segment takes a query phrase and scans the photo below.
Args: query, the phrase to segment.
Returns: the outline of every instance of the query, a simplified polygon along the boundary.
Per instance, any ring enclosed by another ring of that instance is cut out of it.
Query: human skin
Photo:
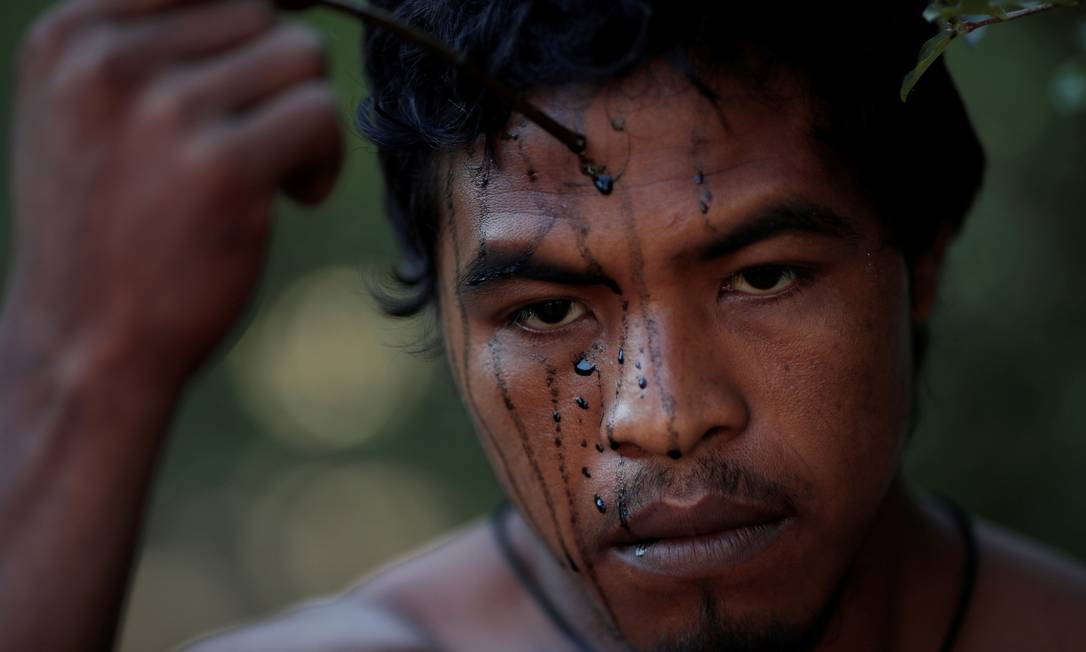
[[[449,359],[489,457],[510,497],[597,609],[636,648],[697,631],[704,595],[714,595],[725,623],[806,625],[818,614],[844,579],[895,483],[908,427],[913,373],[912,328],[926,314],[915,310],[911,288],[926,298],[932,287],[915,288],[901,252],[888,244],[878,217],[850,181],[850,172],[814,139],[807,96],[784,79],[762,96],[737,80],[719,79],[720,114],[681,77],[659,66],[604,92],[551,94],[544,105],[590,134],[591,156],[609,166],[616,179],[613,195],[603,196],[580,171],[576,157],[531,125],[515,126],[497,144],[498,167],[480,173],[481,160],[454,156],[440,250],[440,278],[460,280],[483,249],[487,259],[607,276],[618,288],[504,275],[482,283],[441,283],[442,323]],[[655,500],[673,508],[695,504],[708,495],[727,495],[741,503],[769,505],[783,519],[771,542],[747,560],[681,577],[639,570],[615,554],[612,538],[621,533],[620,510],[629,509],[628,526],[638,540],[638,509]],[[778,219],[757,238],[712,259],[702,254],[783,207],[840,217],[836,232],[807,231]],[[550,300],[572,301],[584,313],[557,324],[509,322],[519,309]],[[801,271],[760,291],[744,283],[743,271],[770,265],[793,266]],[[596,374],[578,375],[573,365],[583,354],[595,364]]]
[[[0,324],[0,630],[0,648],[16,650],[105,649],[112,637],[137,536],[144,499],[174,406],[189,378],[237,319],[261,274],[275,196],[284,188],[303,201],[319,201],[331,187],[339,167],[341,138],[335,99],[322,78],[324,60],[319,39],[302,27],[279,24],[270,4],[256,0],[193,3],[176,0],[79,0],[59,5],[34,24],[20,51],[13,142],[12,210],[15,246]]]
[[[483,179],[476,154],[452,153],[441,176],[449,191],[439,239],[440,314],[450,363],[496,471],[518,508],[508,521],[514,549],[565,616],[600,650],[642,647],[699,631],[704,597],[712,597],[722,623],[805,625],[826,603],[833,607],[823,650],[936,650],[954,605],[961,575],[961,546],[944,514],[910,493],[898,472],[908,421],[912,375],[911,328],[928,317],[938,275],[939,246],[909,271],[840,163],[811,140],[801,89],[783,77],[761,98],[737,80],[714,79],[725,100],[720,115],[664,67],[614,88],[538,92],[546,109],[588,133],[592,155],[618,177],[611,196],[598,195],[571,156],[535,129],[515,120],[498,144],[502,164]],[[273,195],[283,186],[318,200],[335,175],[339,138],[312,37],[274,27],[260,2],[184,6],[164,0],[85,0],[43,19],[24,51],[15,134],[16,256],[0,328],[0,645],[13,649],[106,649],[115,627],[145,498],[173,408],[191,374],[233,322],[258,278]],[[562,650],[565,644],[509,570],[486,526],[475,526],[341,597],[193,644],[197,650]],[[1082,570],[982,525],[982,568],[959,650],[1079,649],[1086,592]],[[652,498],[683,506],[709,492],[725,499],[709,520],[749,502],[782,517],[739,555],[681,564],[683,578],[651,576],[617,560],[606,544],[625,506],[632,534],[644,526],[639,508]],[[486,240],[488,262],[517,242],[539,240],[532,261],[551,259],[607,282],[588,284],[509,280],[513,260],[462,288],[457,283]],[[828,209],[845,220],[830,234],[790,229],[708,260],[687,250],[741,228],[759,209],[788,200],[774,219],[827,226]],[[579,301],[586,310],[560,329],[528,339],[509,320],[529,304],[554,299]],[[757,299],[735,274],[768,263],[804,267],[803,283]],[[193,45],[164,14],[191,10],[188,36],[230,33],[198,55],[169,49]],[[234,93],[245,80],[268,84],[239,111]],[[599,373],[578,376],[572,365],[586,353]],[[289,182],[299,165],[317,172],[303,188]],[[136,64],[150,66],[134,79],[111,74]],[[210,110],[192,112],[194,95],[212,99]],[[70,105],[111,109],[72,113]],[[125,7],[140,18],[118,21]]]

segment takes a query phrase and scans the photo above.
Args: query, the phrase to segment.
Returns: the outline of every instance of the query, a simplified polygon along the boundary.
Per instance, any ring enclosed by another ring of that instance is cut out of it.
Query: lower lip
[[[681,579],[701,579],[736,571],[768,548],[778,537],[788,519],[775,521],[692,537],[663,539],[650,544],[625,545],[614,548],[614,552],[628,565],[645,572]]]

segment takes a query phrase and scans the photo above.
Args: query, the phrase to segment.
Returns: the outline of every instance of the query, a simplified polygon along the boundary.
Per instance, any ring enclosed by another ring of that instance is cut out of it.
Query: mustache
[[[620,476],[608,501],[613,506],[621,527],[628,528],[629,515],[650,504],[668,499],[678,501],[708,494],[722,495],[737,500],[775,507],[794,513],[796,500],[800,492],[787,484],[769,478],[746,464],[717,455],[697,458],[684,466],[654,462],[642,464],[626,478]],[[614,527],[613,522],[601,523],[600,534],[606,533]]]

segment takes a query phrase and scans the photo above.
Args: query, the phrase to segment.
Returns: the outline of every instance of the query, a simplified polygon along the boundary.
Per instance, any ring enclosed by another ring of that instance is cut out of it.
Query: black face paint
[[[625,379],[624,373],[620,369],[615,386],[614,399],[608,412],[606,427],[606,434],[609,445],[612,451],[617,451],[619,446],[614,437],[614,417],[613,413],[614,407],[618,402]],[[625,356],[624,351],[627,342],[629,325],[628,316],[629,301],[624,299],[621,303],[622,317],[622,334],[618,354],[618,362],[620,366],[624,365]],[[602,453],[602,447],[600,449]]]
[[[495,381],[504,404],[520,440],[522,451],[529,464],[536,482],[542,494],[553,529],[554,535],[565,557],[571,557],[567,545],[561,534],[554,502],[546,483],[538,460],[526,427],[521,418],[513,401],[506,382],[502,358],[502,352],[496,336],[488,342]]]
[[[566,559],[568,566],[572,572],[580,574],[580,569],[571,556],[567,552]]]
[[[577,396],[575,400],[576,405],[582,409],[587,410],[589,407],[588,401],[581,396]]]
[[[596,365],[585,357],[581,356],[574,364],[574,369],[578,376],[590,376],[596,369]]]
[[[550,520],[554,528],[555,539],[568,566],[572,571],[578,573],[582,571],[558,527],[558,517],[550,490],[544,482],[535,451],[506,386],[502,372],[502,354],[495,337],[488,343],[499,391],[512,420],[521,442],[521,448],[542,494]],[[575,507],[568,474],[566,470],[559,423],[555,422],[556,455],[565,491],[573,537],[572,543],[576,549],[586,577],[600,599],[600,603],[591,602],[590,606],[600,623],[615,636],[619,637],[617,622],[608,596],[597,578],[592,562],[585,554],[580,529],[578,525],[578,511]],[[585,245],[587,228],[577,230],[579,250],[596,268],[600,268]],[[559,220],[552,214],[551,219],[536,235],[536,243],[541,242],[551,228]],[[487,209],[486,183],[476,183],[475,187],[479,189],[480,203],[484,215]],[[521,489],[509,477],[510,484],[517,496],[518,503],[525,506],[529,504],[521,494]],[[526,513],[526,517],[533,530],[540,533],[545,531],[537,521]],[[505,459],[493,433],[487,430],[487,435],[495,449]],[[485,255],[485,241],[480,228],[480,251]],[[552,396],[557,409],[557,388],[552,381]],[[461,300],[462,316],[466,322],[466,312]],[[456,249],[458,270],[460,269],[459,253]],[[473,411],[478,414],[478,409],[472,399]],[[582,438],[582,447],[587,447],[587,442]],[[596,365],[586,360],[594,370]],[[511,475],[507,468],[506,474]]]
[[[561,433],[560,416],[557,407],[560,394],[556,381],[558,370],[549,364],[544,364],[545,383],[548,388],[551,402],[553,407],[552,418],[555,424],[555,436],[554,441],[557,451],[558,470],[563,484],[563,489],[566,500],[570,527],[573,533],[573,543],[579,557],[584,564],[586,576],[603,603],[604,613],[596,613],[613,633],[617,633],[617,622],[608,597],[598,579],[592,561],[586,556],[584,543],[579,525],[579,513],[575,506],[570,479],[562,446],[563,442]],[[564,544],[562,548],[568,566],[572,572],[579,574],[581,570]],[[556,535],[561,543],[562,539],[557,527],[557,518],[552,506],[551,513],[556,529]],[[545,495],[549,494],[544,486]]]
[[[646,377],[642,376],[638,378],[638,385],[640,389],[645,389],[647,386],[647,382]]]
[[[702,186],[707,182],[701,162],[703,153],[713,142],[705,136],[703,128],[699,125],[694,130],[692,134],[690,155],[693,161],[694,173],[693,180],[694,186]],[[715,233],[716,229],[712,224],[707,216],[711,208],[712,194],[707,186],[703,192],[699,193],[697,204],[699,212],[702,217],[704,227],[710,232]]]
[[[470,366],[471,354],[471,334],[467,310],[462,298],[458,296],[457,303],[463,340],[463,349],[461,353],[460,370],[464,394],[473,414],[481,415],[472,387]],[[458,236],[458,225],[455,218],[455,209],[452,186],[454,178],[454,171],[451,164],[447,173],[445,193],[446,225],[453,251],[454,277],[462,273],[460,250]],[[499,466],[498,473],[506,479],[506,485],[511,488],[514,499],[521,505],[526,504],[520,487],[510,469],[503,447],[498,443],[497,438],[480,416],[476,421],[497,457]]]
[[[645,326],[649,350],[649,356],[656,374],[663,367],[662,356],[659,345],[659,335],[657,322],[650,308],[651,297],[644,278],[644,255],[640,238],[637,232],[633,206],[629,194],[623,194],[620,208],[624,219],[635,289],[638,294],[640,311]],[[678,434],[674,427],[675,415],[675,399],[669,390],[659,382],[657,377],[656,387],[660,396],[661,403],[668,420],[667,427],[669,449],[678,449]]]
[[[594,504],[596,508],[601,514],[605,514],[607,510],[606,502],[597,493],[594,497]]]
[[[708,213],[710,209],[713,196],[710,190],[706,189],[702,195],[701,199],[699,201],[699,210],[703,215]]]
[[[612,193],[614,185],[614,179],[610,175],[602,174],[593,176],[593,182],[597,190],[604,195],[609,195]]]
[[[628,504],[626,498],[625,491],[624,489],[619,492],[618,505],[618,516],[621,527],[628,532],[630,531],[629,522],[629,513]]]
[[[586,478],[590,479],[592,477],[590,472],[588,468],[586,467],[582,467],[581,471],[583,476]]]

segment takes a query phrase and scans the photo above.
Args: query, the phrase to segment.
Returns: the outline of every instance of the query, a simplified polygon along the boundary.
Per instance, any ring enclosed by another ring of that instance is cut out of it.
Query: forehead
[[[481,145],[449,159],[446,211],[459,228],[441,230],[442,250],[451,245],[464,252],[534,240],[539,245],[591,231],[595,240],[622,236],[616,227],[635,221],[642,241],[677,247],[705,231],[726,230],[730,222],[770,202],[785,200],[824,206],[846,216],[867,213],[867,207],[852,187],[848,173],[814,136],[810,100],[798,85],[784,78],[762,89],[724,75],[710,80],[714,101],[665,64],[656,64],[605,88],[565,88],[537,93],[533,98],[548,114],[587,136],[589,157],[615,179],[613,194],[603,196],[583,172],[579,158],[535,125],[515,116],[496,140],[493,162],[484,159]],[[553,229],[554,222],[572,224],[572,229]]]

